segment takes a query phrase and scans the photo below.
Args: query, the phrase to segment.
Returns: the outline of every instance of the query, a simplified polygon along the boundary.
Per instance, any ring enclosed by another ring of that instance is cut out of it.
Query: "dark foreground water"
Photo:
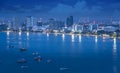
[[[24,33],[20,34],[16,33],[9,33],[1,32],[0,35],[0,73],[120,73],[120,40],[116,39],[110,39],[108,38],[104,39],[100,37],[80,36],[68,35],[64,35],[46,34],[32,33],[28,34]],[[17,61],[22,59],[23,58],[28,62],[20,64]],[[40,56],[42,57],[42,60],[39,62],[34,59],[36,57],[37,57]],[[27,50],[22,52],[21,53],[20,48],[26,48]],[[34,52],[40,53],[35,55],[33,55]]]

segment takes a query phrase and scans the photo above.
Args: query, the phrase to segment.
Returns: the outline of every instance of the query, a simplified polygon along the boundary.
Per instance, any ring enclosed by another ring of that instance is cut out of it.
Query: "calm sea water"
[[[116,39],[113,39],[97,37],[84,36],[66,35],[59,34],[57,35],[53,34],[49,34],[31,33],[28,34],[24,33],[19,34],[17,33],[12,33],[0,32],[0,73],[120,73],[120,40]],[[21,64],[17,63],[17,61],[22,59],[23,58],[28,62]],[[42,60],[39,62],[33,59],[38,56],[42,56]],[[20,51],[20,48],[26,48],[27,50],[23,52]],[[40,54],[34,55],[33,55],[34,52],[38,52]]]

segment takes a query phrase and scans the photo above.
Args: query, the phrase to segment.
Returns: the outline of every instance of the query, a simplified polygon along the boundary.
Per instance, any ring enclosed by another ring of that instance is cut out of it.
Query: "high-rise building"
[[[37,26],[42,26],[43,24],[42,18],[40,18],[37,22]]]
[[[0,31],[4,31],[7,30],[7,26],[8,28],[7,24],[0,24]]]
[[[98,24],[89,24],[89,31],[97,31],[98,29]]]
[[[11,29],[12,27],[11,21],[8,21],[8,29]]]
[[[82,32],[83,30],[83,25],[75,24],[72,26],[72,31],[75,32]]]
[[[55,19],[54,18],[50,18],[48,24],[49,22],[49,29],[54,29],[55,25]]]
[[[31,16],[27,16],[26,20],[26,24],[27,30],[28,30],[32,29],[34,22],[33,21],[33,17]]]
[[[68,16],[66,21],[67,27],[71,27],[73,24],[73,16],[69,16],[69,18]]]
[[[49,29],[56,30],[62,29],[63,26],[64,28],[64,22],[55,20],[56,19],[51,18],[50,20],[49,18]]]
[[[17,30],[21,27],[20,22],[21,24],[20,19],[21,18],[16,17],[15,16],[12,20],[11,28],[14,30]]]

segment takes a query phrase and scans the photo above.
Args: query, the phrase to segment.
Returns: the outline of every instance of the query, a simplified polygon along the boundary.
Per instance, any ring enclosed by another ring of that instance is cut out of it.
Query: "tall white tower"
[[[34,22],[33,21],[33,17],[31,16],[27,16],[26,22],[27,30],[28,30],[33,27]]]

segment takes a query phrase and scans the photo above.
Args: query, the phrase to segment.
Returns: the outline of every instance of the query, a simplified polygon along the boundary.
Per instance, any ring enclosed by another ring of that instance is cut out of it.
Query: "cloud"
[[[4,7],[0,9],[0,13],[44,13],[48,11],[49,9],[50,11],[50,7],[39,5],[35,5],[31,7],[25,7],[21,5],[12,5],[14,6],[5,7],[7,8]]]
[[[1,8],[0,12],[3,13],[17,13],[26,12],[30,10],[23,7],[20,5],[12,5],[14,6],[10,6]]]
[[[90,8],[91,7],[88,7],[85,1],[80,1],[78,2],[73,6],[66,5],[62,4],[58,4],[57,7],[54,8],[50,11],[48,12],[51,14],[55,14],[58,15],[56,14],[63,15],[86,15],[97,14],[101,12],[102,11],[102,7],[98,6],[94,6]]]
[[[50,14],[55,15],[67,15],[65,16],[69,15],[80,16],[78,17],[83,16],[88,16],[97,17],[102,16],[105,17],[103,16],[117,15],[115,14],[116,12],[118,16],[119,14],[120,16],[120,10],[119,12],[120,4],[115,5],[117,4],[111,4],[113,5],[109,4],[111,5],[105,7],[104,6],[96,5],[92,5],[91,7],[87,5],[86,1],[79,1],[73,6],[71,6],[63,4],[59,4],[50,11],[49,12]],[[113,8],[112,9],[111,11],[109,7]],[[117,9],[118,10],[115,9],[116,7]]]
[[[74,4],[73,2],[73,5],[69,4],[70,1],[72,2],[74,0],[69,0],[71,1],[67,0],[67,1],[65,0],[63,1],[65,2],[60,1],[52,2],[49,4],[47,3],[46,5],[40,4],[31,4],[31,7],[29,4],[25,6],[21,4],[19,4],[19,3],[15,5],[15,4],[8,6],[4,7],[4,6],[0,8],[0,14],[4,13],[5,14],[15,14],[13,15],[17,14],[15,15],[22,13],[20,14],[29,15],[27,14],[31,15],[35,16],[34,15],[38,16],[37,15],[41,16],[42,15],[46,15],[46,17],[50,17],[65,18],[70,15],[73,15],[75,17],[98,17],[113,16],[120,16],[120,5],[119,1],[118,3],[110,3],[112,4],[108,3],[107,5],[103,2],[98,2],[98,4],[93,4],[92,2],[92,5],[89,5],[87,1],[88,0],[76,0]],[[51,6],[52,5],[54,6]]]

